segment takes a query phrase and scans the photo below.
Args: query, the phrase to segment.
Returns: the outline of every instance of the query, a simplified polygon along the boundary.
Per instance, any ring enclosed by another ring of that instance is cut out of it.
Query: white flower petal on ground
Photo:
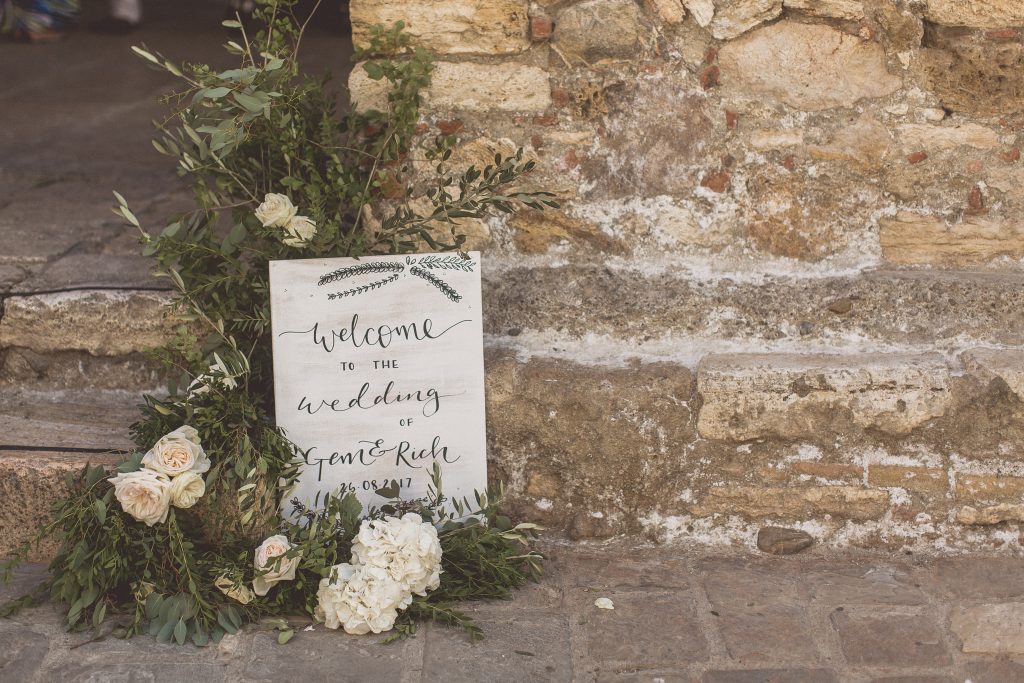
[[[614,610],[614,605],[612,600],[606,597],[602,597],[595,600],[594,604],[597,608],[601,609],[610,610]]]

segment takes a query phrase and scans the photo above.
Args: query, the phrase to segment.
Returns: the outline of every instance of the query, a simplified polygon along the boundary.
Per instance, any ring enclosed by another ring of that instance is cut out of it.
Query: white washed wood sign
[[[480,252],[470,252],[467,259],[456,253],[276,261],[270,262],[270,274],[276,415],[277,423],[303,452],[305,462],[293,495],[307,505],[326,492],[354,491],[365,506],[384,502],[373,491],[397,481],[403,500],[425,496],[434,462],[441,466],[445,494],[451,497],[471,496],[486,487],[486,445],[480,263]]]

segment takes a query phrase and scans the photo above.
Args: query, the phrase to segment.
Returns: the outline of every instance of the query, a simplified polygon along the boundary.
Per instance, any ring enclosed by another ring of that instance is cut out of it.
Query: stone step
[[[65,473],[80,471],[87,463],[109,465],[116,464],[133,445],[127,434],[129,425],[137,419],[138,395],[125,392],[9,392],[0,396],[0,495],[6,503],[0,507],[0,528],[4,537],[0,544],[0,556],[4,556],[35,537],[38,529],[49,517],[50,505],[65,492]],[[40,559],[50,556],[55,548],[51,542],[33,551],[32,557]]]
[[[484,277],[485,332],[489,346],[513,348],[530,354],[562,356],[597,364],[619,363],[630,357],[679,362],[694,368],[702,356],[714,352],[852,352],[935,351],[951,357],[972,346],[1012,347],[1024,345],[1024,274],[971,272],[883,271],[828,278],[764,278],[757,281],[684,279],[673,274],[653,274],[581,264],[558,267],[496,267]],[[7,297],[0,327],[0,381],[42,388],[151,388],[158,382],[155,374],[140,353],[166,339],[177,322],[164,307],[171,295],[166,292],[125,289],[89,289]]]
[[[1018,525],[1024,520],[1024,351],[980,349],[964,353],[956,370],[940,354],[716,354],[703,358],[695,370],[676,362],[635,360],[619,367],[524,355],[492,348],[486,354],[490,478],[507,484],[510,509],[577,538],[623,534],[660,540],[753,544],[760,526],[777,525],[808,530],[820,543],[937,551],[985,545],[1018,547]],[[113,452],[131,447],[124,430],[135,418],[135,395],[115,392],[27,393],[3,400],[0,424],[7,435],[0,442],[0,482],[13,511],[0,518],[0,538],[22,539],[28,532],[26,519],[39,520],[62,486],[59,475],[88,461],[113,462]]]

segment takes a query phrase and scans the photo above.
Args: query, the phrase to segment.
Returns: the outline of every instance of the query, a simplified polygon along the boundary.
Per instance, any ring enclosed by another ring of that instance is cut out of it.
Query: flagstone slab
[[[948,664],[953,661],[946,647],[937,621],[926,612],[887,612],[883,606],[864,606],[859,612],[833,610],[830,619],[838,636],[844,657],[851,665],[878,666],[935,666]]]

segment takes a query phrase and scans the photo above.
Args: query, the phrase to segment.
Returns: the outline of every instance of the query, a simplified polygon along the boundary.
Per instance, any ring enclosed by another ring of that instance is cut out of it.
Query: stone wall
[[[1024,169],[1024,2],[1004,0],[351,0],[351,16],[357,44],[372,24],[405,20],[415,42],[435,54],[437,63],[422,119],[422,135],[457,134],[456,162],[477,164],[522,145],[539,166],[529,185],[557,191],[564,208],[465,225],[473,247],[484,250],[491,472],[508,483],[514,504],[581,538],[633,532],[661,540],[748,541],[766,522],[801,527],[826,543],[941,549],[1018,546],[1024,495]],[[380,87],[357,66],[350,75],[351,97],[358,107],[386,107]]]

